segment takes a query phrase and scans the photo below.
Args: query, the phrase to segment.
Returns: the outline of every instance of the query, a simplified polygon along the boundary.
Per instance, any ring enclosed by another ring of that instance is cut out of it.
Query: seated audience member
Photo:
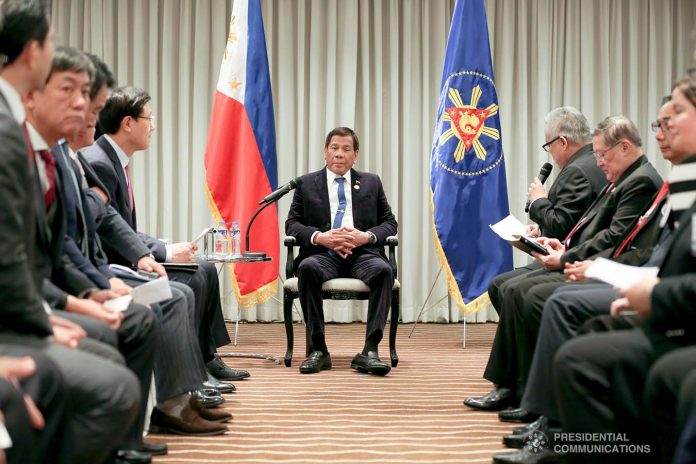
[[[547,256],[535,254],[535,258],[546,268],[512,277],[499,287],[502,305],[499,309],[500,320],[484,377],[496,385],[496,389],[482,397],[468,398],[463,402],[469,407],[487,410],[500,410],[510,406],[517,407],[523,391],[537,336],[541,307],[528,308],[527,293],[537,286],[566,280],[561,270],[564,264],[586,259],[615,246],[650,201],[662,183],[660,176],[642,153],[641,148],[642,143],[635,125],[623,116],[605,118],[594,131],[593,144],[598,165],[604,172],[610,183],[577,223],[562,243],[556,239],[540,239],[550,252]],[[533,322],[524,326],[517,322],[520,314],[533,318]]]
[[[563,429],[569,432],[604,432],[625,433],[632,443],[650,443],[654,438],[649,432],[644,404],[646,378],[650,369],[659,358],[670,352],[695,343],[693,312],[694,286],[693,273],[696,268],[696,258],[692,252],[693,218],[696,211],[696,203],[692,203],[680,216],[657,278],[645,279],[623,293],[627,307],[635,310],[643,321],[639,328],[614,332],[585,334],[569,341],[558,350],[554,366],[557,374],[553,382]],[[672,98],[675,113],[668,123],[672,146],[691,153],[696,153],[696,80],[682,80],[673,87]],[[674,192],[669,202],[678,205],[683,198]],[[650,462],[656,462],[656,451]]]
[[[391,267],[384,254],[383,247],[387,237],[397,233],[397,224],[384,192],[380,178],[376,175],[352,169],[359,156],[359,139],[352,129],[340,127],[330,131],[325,140],[324,152],[325,168],[302,176],[303,183],[296,189],[285,227],[287,234],[296,238],[300,249],[295,265],[298,278],[299,296],[312,346],[311,354],[299,367],[300,373],[315,373],[332,367],[332,361],[325,341],[323,308],[321,286],[324,281],[339,277],[350,277],[362,280],[370,287],[367,328],[363,351],[355,356],[350,365],[354,369],[376,375],[386,375],[391,367],[378,358],[378,344],[382,339],[388,311],[390,307],[394,278]]]
[[[109,203],[133,229],[137,231],[136,207],[132,190],[130,161],[135,152],[148,149],[152,132],[155,128],[149,95],[142,90],[131,87],[125,87],[111,92],[99,116],[99,125],[105,133],[97,141],[82,151],[84,157],[90,164],[105,187]],[[186,242],[167,245],[162,241],[143,233],[138,233],[158,262],[197,263],[198,268],[195,272],[179,271],[169,271],[170,279],[184,283],[194,290],[196,309],[195,320],[200,348],[207,370],[219,380],[239,380],[249,377],[249,372],[232,369],[224,364],[217,354],[217,347],[231,343],[223,320],[217,272],[214,264],[195,258],[196,245]],[[103,244],[111,263],[131,265],[132,261],[121,254],[119,250],[111,248],[107,242]]]
[[[537,178],[528,189],[529,218],[537,224],[530,228],[530,235],[561,239],[565,238],[584,213],[594,201],[607,183],[607,178],[598,166],[593,154],[591,141],[592,137],[587,120],[577,109],[568,106],[555,109],[545,117],[545,142],[542,149],[550,154],[560,171],[547,193]],[[498,297],[499,286],[512,277],[540,267],[539,263],[533,262],[531,266],[525,266],[497,276],[490,284],[488,293],[495,308],[500,311],[501,303]]]
[[[127,369],[117,363],[76,349],[79,339],[85,335],[73,325],[49,314],[50,309],[42,298],[42,283],[46,261],[45,250],[36,248],[35,235],[41,232],[37,230],[38,196],[40,187],[33,162],[34,150],[28,143],[24,132],[25,112],[21,101],[27,94],[43,85],[50,70],[53,48],[47,12],[42,2],[29,0],[0,3],[0,55],[5,64],[0,71],[0,151],[0,197],[4,199],[0,204],[0,292],[2,303],[0,307],[0,344],[13,344],[38,350],[56,364],[63,378],[67,399],[64,430],[71,430],[71,436],[58,459],[62,462],[79,463],[101,463],[111,458],[114,450],[133,422],[140,400],[140,394],[135,376]],[[113,351],[113,359],[119,359],[119,354]]]

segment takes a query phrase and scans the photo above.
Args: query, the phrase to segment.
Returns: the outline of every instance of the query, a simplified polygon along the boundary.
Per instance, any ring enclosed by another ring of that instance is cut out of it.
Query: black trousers
[[[225,346],[231,342],[225,324],[222,309],[218,276],[215,265],[204,260],[197,259],[199,267],[196,272],[178,271],[167,271],[171,280],[185,284],[191,288],[195,296],[195,332],[197,336],[200,351],[205,361],[209,361],[217,351],[218,347]]]
[[[586,334],[571,340],[561,347],[556,356],[555,363],[554,389],[564,431],[586,433],[625,433],[631,445],[649,445],[653,439],[644,419],[643,399],[646,376],[658,355],[642,329],[632,329],[613,332]],[[656,462],[659,456],[654,446],[649,453],[635,453],[623,457],[633,462]],[[601,455],[594,454],[586,456],[573,456],[577,462],[604,462]]]
[[[660,461],[664,463],[671,463],[676,446],[682,429],[688,421],[689,415],[696,403],[696,346],[690,346],[672,351],[659,358],[650,369],[645,385],[644,407],[646,426],[650,427],[657,447],[660,454]]]
[[[618,295],[611,285],[592,281],[588,282],[564,285],[555,290],[544,305],[539,332],[521,404],[522,408],[548,417],[555,420],[560,420],[556,405],[552,382],[554,373],[553,362],[555,355],[563,344],[577,335],[580,328],[585,322],[595,316],[609,313],[611,303]]]
[[[74,446],[73,434],[65,419],[65,409],[67,398],[62,376],[57,366],[46,356],[36,350],[16,345],[5,345],[0,345],[0,355],[15,357],[31,356],[37,366],[34,374],[20,381],[19,389],[5,380],[0,381],[0,408],[5,416],[5,423],[14,445],[5,452],[9,463],[65,463],[68,449]],[[45,423],[44,429],[38,430],[31,427],[23,399],[23,393],[30,396],[43,416]]]
[[[323,303],[321,291],[322,283],[334,278],[343,277],[349,277],[358,279],[364,282],[370,289],[368,304],[366,343],[372,345],[376,348],[383,337],[388,311],[391,306],[392,289],[394,281],[393,273],[390,265],[382,256],[354,249],[354,253],[345,259],[326,253],[312,255],[302,260],[298,267],[297,273],[298,277],[299,298],[312,344],[314,350],[327,351],[324,330],[324,322]]]
[[[540,295],[550,295],[555,287],[564,283],[565,279],[562,273],[545,271],[544,269],[518,273],[499,285],[497,297],[500,305],[499,314],[500,319],[487,365],[483,377],[499,386],[512,389],[517,396],[521,397],[525,387],[526,379],[535,345],[545,297]],[[528,305],[527,294],[530,290],[542,284],[550,284],[537,294],[533,304]]]

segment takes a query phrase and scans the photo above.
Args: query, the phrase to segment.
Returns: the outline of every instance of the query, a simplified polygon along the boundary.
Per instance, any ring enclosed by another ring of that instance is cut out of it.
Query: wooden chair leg
[[[292,306],[294,297],[289,291],[284,291],[284,320],[287,342],[287,348],[284,360],[285,367],[290,367],[292,362],[293,349],[294,343],[294,334],[292,314]]]
[[[395,290],[392,295],[391,316],[389,340],[391,363],[392,367],[397,367],[399,359],[396,350],[396,335],[399,322],[400,308],[400,295],[399,290]]]

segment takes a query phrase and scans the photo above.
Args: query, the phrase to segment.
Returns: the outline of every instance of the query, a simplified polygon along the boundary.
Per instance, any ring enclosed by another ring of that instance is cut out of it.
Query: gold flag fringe
[[[433,199],[434,195],[431,188],[430,193],[431,219],[431,225],[433,233],[435,247],[439,262],[443,268],[449,294],[453,299],[459,311],[465,315],[474,314],[483,309],[491,304],[490,298],[487,291],[482,294],[467,304],[463,300],[460,290],[451,270],[450,266],[439,239],[434,220],[434,203]]]

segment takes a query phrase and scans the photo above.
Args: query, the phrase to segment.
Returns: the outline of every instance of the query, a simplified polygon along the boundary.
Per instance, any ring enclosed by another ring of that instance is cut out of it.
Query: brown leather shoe
[[[188,404],[178,417],[166,414],[155,407],[151,415],[150,432],[154,433],[202,436],[208,436],[224,434],[227,430],[226,426],[218,423],[209,421],[203,418]]]
[[[229,413],[220,409],[212,408],[208,408],[204,406],[201,402],[192,396],[191,395],[189,404],[194,411],[196,412],[204,419],[211,422],[222,423],[231,421],[233,418],[232,414]]]

